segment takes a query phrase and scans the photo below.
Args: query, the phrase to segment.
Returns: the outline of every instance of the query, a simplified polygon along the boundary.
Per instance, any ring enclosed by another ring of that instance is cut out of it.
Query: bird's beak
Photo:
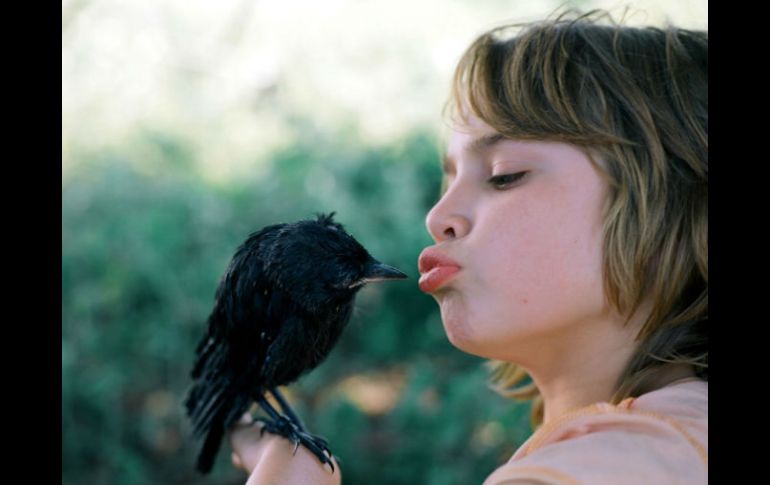
[[[355,282],[351,287],[357,286],[372,282],[389,280],[405,279],[409,277],[404,273],[394,267],[377,262],[373,262],[368,267],[363,278]]]

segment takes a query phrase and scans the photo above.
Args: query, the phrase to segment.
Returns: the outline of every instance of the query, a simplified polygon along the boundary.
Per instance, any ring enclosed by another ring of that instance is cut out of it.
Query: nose
[[[464,237],[470,231],[471,225],[470,219],[463,209],[467,210],[467,206],[460,203],[458,195],[455,191],[457,184],[449,189],[427,214],[426,219],[426,226],[429,233],[436,243]]]

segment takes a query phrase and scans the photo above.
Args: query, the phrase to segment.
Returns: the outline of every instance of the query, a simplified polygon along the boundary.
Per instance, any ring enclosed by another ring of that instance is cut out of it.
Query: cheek
[[[599,187],[587,187],[585,192],[573,189],[551,190],[545,193],[532,192],[527,194],[527,198],[518,199],[509,207],[499,207],[489,213],[495,216],[485,223],[484,233],[493,234],[486,243],[492,246],[484,255],[492,277],[490,283],[499,288],[511,287],[521,291],[528,289],[538,294],[549,293],[561,295],[585,284],[595,284],[601,272],[602,244],[601,210],[599,198],[590,195],[597,193]]]
[[[537,201],[538,212],[523,203],[507,212],[500,210],[493,213],[508,215],[489,221],[495,235],[484,242],[485,251],[481,251],[479,282],[480,298],[469,312],[479,314],[478,322],[487,321],[487,331],[495,334],[495,338],[504,339],[505,333],[537,330],[548,331],[597,315],[605,309],[602,279],[602,239],[600,218],[591,201],[569,201],[552,198],[547,203],[542,200]]]
[[[519,244],[509,246],[509,256],[496,265],[492,285],[501,288],[508,288],[519,293],[520,298],[525,298],[529,292],[533,298],[539,297],[549,299],[564,298],[593,286],[601,284],[602,242],[598,234],[589,233],[584,226],[574,228],[574,223],[564,222],[556,232],[550,227],[531,227],[531,231],[525,236],[519,238]]]

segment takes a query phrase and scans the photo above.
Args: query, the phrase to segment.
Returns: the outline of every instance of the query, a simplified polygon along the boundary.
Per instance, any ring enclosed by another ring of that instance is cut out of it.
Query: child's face
[[[471,118],[468,124],[454,129],[449,139],[446,164],[448,189],[426,217],[426,225],[436,244],[435,250],[459,263],[462,269],[432,293],[440,305],[442,318],[448,338],[458,348],[484,357],[515,361],[525,366],[530,361],[578,344],[581,339],[596,338],[601,328],[593,323],[606,319],[607,306],[604,299],[602,279],[602,209],[606,196],[606,183],[585,155],[573,146],[564,143],[503,140],[474,152],[468,149],[469,143],[485,135],[495,135],[496,131],[476,118]],[[496,185],[489,181],[492,176],[527,172],[523,178],[498,179]]]

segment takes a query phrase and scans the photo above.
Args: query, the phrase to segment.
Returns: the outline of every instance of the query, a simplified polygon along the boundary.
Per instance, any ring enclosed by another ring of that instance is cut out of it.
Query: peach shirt
[[[704,485],[708,483],[708,383],[696,377],[677,380],[662,388],[634,398],[628,398],[617,405],[601,402],[568,412],[538,428],[532,436],[522,444],[507,463],[497,469],[485,480],[483,485],[532,485],[536,484],[559,485],[640,485],[661,484]]]

